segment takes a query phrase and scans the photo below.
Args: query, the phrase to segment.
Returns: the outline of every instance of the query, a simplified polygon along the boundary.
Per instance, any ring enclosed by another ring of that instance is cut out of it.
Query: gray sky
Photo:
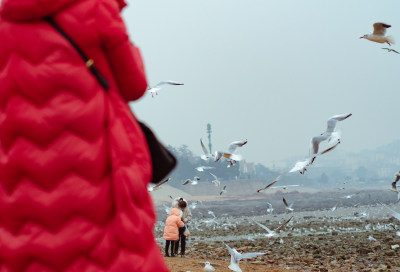
[[[386,34],[392,36],[400,42],[400,4],[399,0],[387,1],[322,1],[212,0],[195,1],[185,0],[128,0],[129,5],[123,13],[131,38],[142,50],[149,83],[153,85],[164,79],[185,82],[184,86],[169,86],[162,89],[154,100],[149,93],[132,105],[137,116],[149,124],[157,133],[164,143],[174,146],[185,144],[196,154],[201,154],[199,139],[206,138],[206,124],[211,123],[213,130],[213,149],[225,149],[231,141],[247,138],[249,143],[238,151],[248,161],[259,162],[268,165],[285,158],[298,155],[299,159],[308,154],[310,138],[324,131],[328,117],[337,114],[351,112],[353,116],[337,125],[342,132],[342,143],[339,147],[342,151],[355,152],[387,144],[399,138],[400,56],[380,49],[388,46],[358,38],[364,34],[371,33],[373,23],[379,21],[393,25]],[[396,44],[391,47],[400,50]]]

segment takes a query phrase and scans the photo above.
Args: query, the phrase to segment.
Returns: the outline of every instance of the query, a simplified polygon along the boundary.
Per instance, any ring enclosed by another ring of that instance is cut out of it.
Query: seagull
[[[209,214],[213,216],[215,218],[216,218],[215,213],[213,211],[209,210],[208,213]]]
[[[210,264],[211,263],[207,261],[206,263],[205,261],[205,265],[203,270],[206,271],[215,271],[215,268]]]
[[[386,30],[386,29],[391,27],[392,26],[381,22],[377,22],[373,24],[374,30],[372,34],[367,34],[359,38],[369,39],[368,40],[379,43],[387,43],[390,47],[392,42],[393,45],[394,44],[394,40],[389,36],[385,36]]]
[[[336,148],[341,142],[340,141],[340,132],[336,132],[332,133],[331,141],[336,142],[334,145],[328,148],[321,152],[308,157],[301,161],[296,162],[295,166],[288,171],[288,173],[297,172],[298,170],[300,174],[304,174],[307,169],[306,167],[310,166],[315,160],[316,158],[329,152]]]
[[[182,185],[186,185],[190,183],[192,185],[197,185],[199,180],[200,180],[200,178],[196,176],[195,176],[193,180],[190,179],[186,179]]]
[[[349,195],[341,197],[342,198],[346,199],[350,199],[357,194],[352,194],[350,195]]]
[[[154,191],[155,191],[161,188],[161,184],[162,185],[170,181],[171,180],[170,176],[169,178],[165,180],[154,186],[149,186],[148,189],[149,192]]]
[[[200,172],[203,172],[205,170],[212,169],[216,167],[204,166],[200,166],[198,167],[197,167],[194,169]]]
[[[331,208],[331,210],[332,212],[336,210],[337,208],[337,203],[335,206]]]
[[[267,203],[269,207],[267,210],[268,213],[272,213],[274,209],[273,208],[271,203],[269,202],[267,202]]]
[[[400,54],[399,52],[393,49],[389,48],[381,48],[388,51],[389,52],[393,52],[399,54]]]
[[[208,224],[206,225],[213,223],[217,224],[216,220],[216,216],[215,216],[214,212],[213,212],[209,210],[208,213],[209,214],[213,216],[213,218],[209,219],[204,221],[204,223]]]
[[[285,185],[283,186],[279,186],[271,187],[271,189],[281,189],[285,190],[289,187],[298,187],[301,185]]]
[[[371,241],[377,241],[375,238],[370,235],[369,235],[368,239]]]
[[[233,167],[233,161],[239,161],[243,158],[242,157],[241,155],[234,154],[235,150],[236,152],[237,147],[241,147],[247,143],[247,139],[240,141],[235,141],[229,144],[227,152],[216,151],[215,154],[215,161],[217,161],[224,157],[228,159],[229,159],[231,167],[232,165]]]
[[[231,262],[228,268],[236,272],[242,272],[242,271],[239,266],[239,263],[241,259],[250,258],[254,258],[263,255],[267,254],[265,253],[254,252],[244,253],[242,254],[238,252],[237,251],[235,248],[230,248],[226,243],[225,245],[228,249],[229,252],[231,256]]]
[[[285,198],[283,196],[283,202],[285,206],[286,209],[291,212],[295,209],[292,208],[293,204],[292,202],[289,206]]]
[[[217,177],[217,176],[213,174],[210,172],[209,171],[210,175],[214,176],[212,177],[215,179],[211,181],[216,187],[220,187],[220,182]]]
[[[195,209],[198,203],[196,202],[192,202],[189,206],[190,209],[193,210]]]
[[[272,239],[272,237],[277,236],[279,235],[276,232],[280,230],[290,222],[293,217],[292,215],[287,221],[282,224],[274,230],[273,231],[271,230],[267,227],[261,224],[256,221],[254,221],[254,222],[269,233],[265,235],[270,239]]]
[[[340,143],[340,132],[334,130],[336,126],[337,121],[341,121],[351,116],[353,114],[349,113],[350,114],[343,114],[332,116],[327,122],[327,131],[318,136],[311,139],[312,149],[312,155],[308,157],[301,161],[296,162],[296,164],[291,168],[280,174],[272,183],[261,189],[257,190],[258,193],[269,188],[284,176],[290,173],[299,171],[303,175],[307,169],[306,167],[311,165],[315,160],[316,158],[329,152],[336,148]],[[318,153],[319,143],[324,140],[328,140],[328,142],[336,142],[336,143],[323,151]]]
[[[203,143],[201,138],[200,137],[200,141],[202,149],[204,154],[202,156],[201,154],[201,159],[206,160],[210,159],[211,158],[215,156],[210,153],[209,152]]]
[[[311,140],[310,155],[318,154],[319,146],[319,144],[323,141],[328,140],[328,142],[331,142],[335,137],[336,139],[340,137],[340,134],[337,133],[335,134],[336,125],[338,121],[342,121],[346,119],[352,115],[351,113],[347,113],[345,114],[341,114],[330,117],[327,122],[327,127],[326,131],[321,134],[321,135],[313,137]]]
[[[154,86],[153,87],[149,87],[148,90],[151,94],[154,99],[154,94],[157,95],[158,95],[158,91],[162,88],[160,87],[167,84],[170,85],[184,85],[183,83],[179,83],[174,81],[162,81],[160,82]]]
[[[221,189],[220,196],[222,195],[222,194],[227,192],[226,189],[227,186],[225,184],[222,190]]]
[[[169,206],[163,205],[164,209],[168,216],[169,214],[170,216],[171,210],[172,208]]]

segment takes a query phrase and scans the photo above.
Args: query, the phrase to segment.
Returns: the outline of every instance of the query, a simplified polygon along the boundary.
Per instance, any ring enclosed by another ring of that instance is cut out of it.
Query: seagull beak
[[[360,39],[363,38],[365,37],[360,37]]]

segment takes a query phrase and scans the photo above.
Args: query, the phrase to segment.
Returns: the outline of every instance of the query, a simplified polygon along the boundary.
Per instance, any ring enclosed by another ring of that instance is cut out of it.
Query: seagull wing
[[[274,231],[272,231],[267,227],[265,225],[261,224],[256,221],[254,221],[256,224],[265,230],[270,234],[274,233]]]
[[[378,22],[376,23],[374,23],[373,26],[374,28],[373,35],[384,36],[386,32],[386,29],[391,27],[392,26],[384,23]]]
[[[242,257],[242,259],[248,258],[252,258],[257,257],[263,255],[267,254],[266,253],[254,252],[251,252],[247,253],[243,253],[241,257]]]
[[[247,139],[245,140],[239,141],[235,141],[229,144],[228,148],[228,152],[230,153],[234,153],[238,146],[239,147],[240,147],[246,144],[247,143]]]
[[[162,81],[158,83],[152,88],[154,88],[159,87],[167,84],[172,85],[184,85],[183,83],[179,83],[174,81]]]
[[[189,183],[190,182],[192,181],[189,179],[185,180],[185,182],[181,185],[185,185]]]
[[[285,222],[273,231],[275,231],[275,232],[280,230],[284,227],[290,222],[293,217],[294,216],[291,217]]]
[[[218,180],[217,176],[213,174],[210,172],[209,171],[210,175],[212,175],[215,180]]]
[[[342,121],[346,119],[352,115],[351,113],[347,113],[343,114],[335,115],[329,118],[327,122],[327,132],[333,132],[335,129],[337,121]]]
[[[283,196],[283,202],[286,207],[289,207],[287,202],[285,198]]]
[[[256,192],[260,192],[269,188],[273,185],[279,180],[277,179],[265,187],[261,189],[260,189]]]
[[[233,257],[237,257],[235,256],[236,254],[231,247],[230,247],[226,244],[224,242],[224,245],[228,248],[229,254]]]
[[[398,220],[400,220],[400,213],[397,212],[385,205],[386,204],[380,203],[382,205],[387,209],[390,211],[391,215],[397,219]]]
[[[214,154],[215,158],[215,162],[220,160],[222,158],[223,154],[223,153],[219,151],[215,151],[215,156]]]
[[[319,145],[322,141],[327,139],[327,137],[320,135],[321,136],[316,136],[311,139],[310,148],[310,155],[315,154],[317,154],[319,149]]]
[[[169,178],[163,181],[155,186],[153,187],[159,187],[164,184],[170,181],[171,180],[170,176]]]
[[[209,155],[209,153],[202,141],[202,139],[200,139],[201,146],[205,155]]]
[[[330,151],[331,151],[337,147],[340,143],[340,139],[338,139],[336,144],[326,149],[319,154],[321,155],[325,154]]]

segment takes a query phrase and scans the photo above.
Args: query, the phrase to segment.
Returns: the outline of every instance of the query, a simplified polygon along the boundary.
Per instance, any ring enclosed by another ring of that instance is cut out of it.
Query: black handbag
[[[150,152],[152,163],[152,169],[153,169],[151,182],[155,184],[160,182],[175,168],[177,164],[177,160],[173,154],[160,142],[150,128],[144,123],[139,121],[139,124],[146,138],[147,142]],[[86,55],[79,47],[61,28],[53,19],[52,17],[46,17],[46,21],[54,28],[64,37],[65,37],[76,50],[85,62],[87,67],[96,78],[99,83],[107,93],[109,87],[109,83],[100,73],[95,66],[93,60],[87,57]]]

